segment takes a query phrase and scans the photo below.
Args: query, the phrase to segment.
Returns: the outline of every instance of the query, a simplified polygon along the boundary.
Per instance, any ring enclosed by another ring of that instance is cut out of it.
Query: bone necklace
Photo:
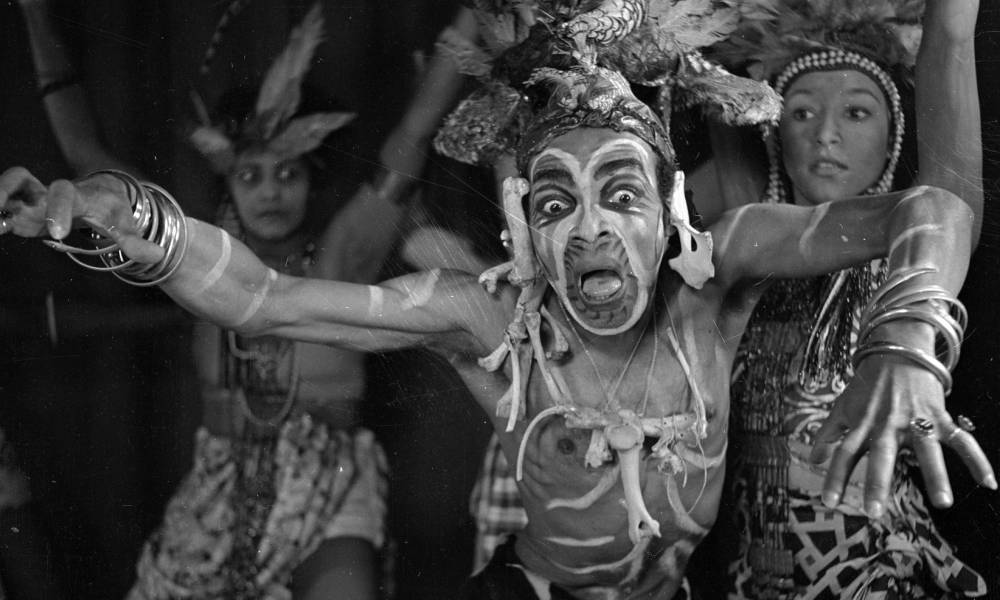
[[[672,476],[683,471],[686,486],[687,464],[704,471],[721,461],[721,456],[706,459],[700,440],[705,437],[707,427],[704,405],[689,365],[676,337],[672,322],[665,332],[689,384],[693,406],[691,411],[658,418],[643,418],[655,367],[658,335],[654,335],[654,355],[648,371],[640,412],[618,407],[614,394],[632,360],[630,355],[613,390],[608,391],[592,358],[570,320],[569,324],[590,362],[605,393],[607,402],[604,411],[576,405],[556,396],[556,405],[541,411],[528,425],[523,434],[516,463],[516,479],[522,480],[524,453],[532,431],[543,419],[562,414],[567,427],[589,429],[593,432],[585,458],[587,467],[597,468],[612,460],[612,450],[618,455],[618,462],[592,491],[577,499],[554,499],[548,504],[549,509],[560,507],[586,509],[612,487],[615,475],[619,473],[622,482],[628,519],[628,535],[634,544],[639,544],[643,539],[660,535],[659,523],[649,513],[641,492],[640,467],[644,436],[659,437],[651,450],[652,457],[660,461],[658,469],[667,475],[666,485],[675,489],[669,496],[672,508],[679,516],[688,514],[690,509],[683,507]],[[698,453],[693,452],[688,444],[697,445]],[[707,482],[707,473],[702,483],[703,490]],[[633,357],[638,347],[638,342],[633,350]]]

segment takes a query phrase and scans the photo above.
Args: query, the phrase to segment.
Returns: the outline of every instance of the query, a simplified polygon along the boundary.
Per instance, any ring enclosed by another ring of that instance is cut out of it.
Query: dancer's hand
[[[946,409],[942,385],[932,373],[902,357],[874,355],[861,362],[850,385],[837,400],[828,418],[817,434],[812,456],[812,462],[821,463],[832,457],[824,485],[823,503],[832,508],[839,503],[851,473],[863,455],[869,454],[865,488],[865,511],[874,519],[883,514],[892,483],[892,478],[900,446],[909,446],[915,452],[933,505],[944,509],[952,504],[953,496],[942,450],[947,445],[958,453],[978,483],[991,489],[998,487],[990,462],[968,429],[967,419],[960,417],[961,428]]]
[[[0,174],[0,234],[12,233],[21,237],[42,237],[47,235],[57,240],[65,238],[73,228],[88,227],[118,243],[128,257],[143,263],[154,263],[162,257],[163,251],[160,247],[142,238],[137,231],[126,189],[123,183],[113,176],[100,174],[77,181],[56,180],[46,187],[24,167],[14,167]]]

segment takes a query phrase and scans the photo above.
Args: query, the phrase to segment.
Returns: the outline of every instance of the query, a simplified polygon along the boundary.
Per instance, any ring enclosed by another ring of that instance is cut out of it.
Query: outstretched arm
[[[46,188],[25,169],[15,167],[0,175],[0,233],[12,233],[24,237],[50,236],[60,241],[75,227],[88,227],[119,245],[125,256],[162,274],[161,288],[185,308],[212,323],[248,335],[276,335],[299,340],[372,351],[449,341],[451,350],[458,349],[455,340],[469,352],[484,353],[503,330],[508,299],[484,293],[472,275],[438,271],[411,275],[377,286],[284,276],[267,267],[249,249],[219,228],[193,219],[184,219],[175,206],[154,198],[160,227],[140,230],[129,201],[129,182],[115,175],[99,174],[75,183],[60,179]],[[183,231],[186,223],[186,235],[160,237],[149,232]],[[132,271],[121,271],[138,281],[143,279]]]
[[[112,154],[103,144],[97,120],[66,47],[66,42],[59,33],[53,19],[49,0],[20,0],[25,17],[42,101],[60,149],[71,168],[78,176],[100,169],[117,169],[137,174],[136,169]]]
[[[969,205],[976,216],[971,236],[973,247],[977,246],[982,225],[983,207],[981,123],[975,60],[974,36],[979,0],[931,0],[927,3],[923,33],[916,66],[916,109],[918,153],[918,172],[917,183],[941,187],[955,194]]]
[[[973,435],[957,426],[945,406],[946,386],[950,376],[938,357],[958,350],[960,335],[948,342],[950,348],[939,348],[937,334],[950,327],[945,317],[919,318],[933,312],[940,315],[941,298],[950,303],[964,282],[971,249],[972,210],[952,193],[936,188],[917,188],[907,192],[839,201],[810,208],[753,204],[727,216],[718,231],[720,240],[717,250],[721,286],[733,281],[737,293],[751,289],[752,282],[772,277],[780,278],[809,276],[837,270],[881,256],[889,256],[889,283],[886,304],[868,314],[897,315],[871,330],[866,357],[858,363],[851,383],[840,397],[817,436],[812,458],[819,463],[831,459],[822,500],[829,506],[838,505],[847,480],[861,456],[868,455],[865,501],[869,515],[876,518],[884,511],[901,440],[915,449],[934,506],[949,507],[953,499],[940,445],[945,444],[957,451],[979,484],[996,489],[997,483],[988,460]]]
[[[442,119],[454,103],[463,84],[463,78],[453,60],[437,51],[427,68],[405,114],[383,145],[380,152],[381,166],[373,184],[364,184],[345,207],[334,218],[321,239],[319,259],[314,272],[318,277],[340,279],[358,282],[370,282],[376,279],[384,261],[402,232],[409,202],[426,163],[430,142]],[[450,28],[472,40],[478,32],[472,11],[462,8]]]

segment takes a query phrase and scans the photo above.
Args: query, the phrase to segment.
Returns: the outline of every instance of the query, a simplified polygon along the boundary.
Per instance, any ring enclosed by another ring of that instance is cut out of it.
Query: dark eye
[[[809,119],[815,116],[815,112],[808,108],[802,107],[791,110],[791,115],[793,120],[800,121],[804,121]]]
[[[284,165],[278,168],[277,176],[278,180],[285,182],[295,180],[299,178],[301,174],[301,170],[295,165]]]
[[[558,216],[566,212],[571,208],[571,204],[565,200],[557,198],[553,198],[545,201],[540,206],[540,211],[543,215],[551,217]]]
[[[635,203],[637,195],[633,190],[625,189],[621,189],[612,194],[608,201],[611,205],[622,208],[625,208]]]
[[[237,170],[234,175],[234,178],[241,183],[249,185],[255,183],[258,178],[257,170],[251,167],[244,167]]]
[[[872,115],[872,112],[866,108],[858,106],[847,106],[846,112],[849,119],[856,121],[861,121],[866,119]]]

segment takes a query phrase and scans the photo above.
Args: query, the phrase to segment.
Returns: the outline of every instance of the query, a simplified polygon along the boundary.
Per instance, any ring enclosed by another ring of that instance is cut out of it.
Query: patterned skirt
[[[828,600],[902,600],[914,598],[943,599],[980,597],[986,594],[986,584],[981,576],[958,559],[952,546],[938,534],[920,491],[909,477],[897,476],[885,515],[879,520],[871,520],[858,508],[842,503],[835,509],[826,508],[818,497],[791,493],[789,499],[789,517],[783,532],[784,548],[792,552],[794,568],[794,592],[786,596],[761,593],[760,574],[751,570],[749,557],[752,540],[744,539],[738,560],[729,567],[733,582],[729,600],[756,599],[765,597]],[[749,516],[746,486],[740,485],[737,491],[737,509],[744,520]]]
[[[230,598],[291,599],[289,585],[293,571],[327,539],[349,536],[369,539],[377,550],[384,545],[387,480],[387,467],[384,454],[369,430],[337,431],[304,415],[284,423],[277,438],[250,440],[214,436],[203,428],[196,434],[195,465],[169,503],[161,526],[147,542],[137,566],[138,579],[128,596],[130,600],[180,598],[215,599]]]

